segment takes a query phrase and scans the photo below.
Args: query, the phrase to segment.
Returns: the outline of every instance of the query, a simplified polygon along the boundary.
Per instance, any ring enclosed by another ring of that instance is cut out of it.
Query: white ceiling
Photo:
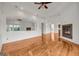
[[[48,7],[47,11],[45,8],[38,9],[38,7],[41,5],[37,5],[33,3],[35,2],[0,2],[0,9],[2,9],[2,11],[5,15],[7,18],[8,19],[13,19],[11,20],[19,18],[23,18],[24,20],[27,19],[33,20],[34,18],[34,20],[39,19],[47,19],[48,20],[53,18],[53,19],[61,15],[61,13],[66,11],[66,9],[70,7],[73,3],[69,2],[54,2],[47,5]],[[15,7],[18,6],[18,8]]]

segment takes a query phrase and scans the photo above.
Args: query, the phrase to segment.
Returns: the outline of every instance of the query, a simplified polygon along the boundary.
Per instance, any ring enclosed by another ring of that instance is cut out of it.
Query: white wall
[[[41,35],[41,22],[44,22],[45,23],[46,20],[45,21],[43,19],[39,18],[37,16],[35,20],[32,17],[34,13],[36,12],[36,9],[35,9],[35,12],[34,12],[33,14],[30,11],[31,15],[28,14],[28,13],[25,14],[24,16],[26,16],[26,17],[23,18],[28,18],[29,21],[29,18],[33,19],[33,20],[30,20],[34,22],[34,21],[38,24],[34,26],[36,26],[36,31],[26,32],[26,31],[20,31],[20,32],[18,31],[18,32],[6,32],[7,27],[6,27],[6,20],[7,20],[7,17],[10,17],[10,18],[12,17],[14,19],[17,18],[19,14],[17,14],[17,11],[19,11],[19,9],[15,8],[16,7],[9,4],[9,5],[7,3],[0,3],[0,9],[2,13],[1,14],[0,18],[2,18],[0,20],[1,23],[0,23],[1,24],[0,26],[1,26],[1,40],[2,40],[2,44],[4,44],[4,43],[8,43],[8,42],[14,42],[14,41],[22,40],[22,39],[27,39],[28,38],[34,37],[38,35],[38,36]],[[47,24],[45,25],[46,26],[46,30],[45,31],[46,33],[50,32],[49,26]],[[27,10],[28,8],[25,9],[27,13],[29,11]],[[27,14],[29,17],[27,17]],[[31,9],[28,9],[31,10]],[[20,15],[23,16],[23,15]],[[27,5],[29,7],[29,6]],[[24,11],[23,12],[24,13]],[[15,16],[15,15],[17,15]],[[26,6],[26,5],[25,5]],[[33,9],[32,10],[33,10]],[[47,28],[48,27],[48,28]]]
[[[0,21],[0,52],[1,50],[2,45],[1,34],[1,20]],[[0,11],[0,16],[1,16],[1,12]],[[0,18],[1,19],[1,17]]]
[[[7,32],[6,29],[7,29],[6,22],[6,18],[4,14],[2,14],[4,15],[0,17],[2,17],[1,22],[1,27],[2,35],[1,33],[2,36],[1,41],[2,39],[2,44],[6,43],[11,42],[17,41],[30,38],[38,36],[40,36],[42,32],[41,31],[41,22],[39,22],[39,21],[35,23],[38,24],[34,26],[36,26],[36,30],[34,31],[15,31],[11,32],[13,31]],[[49,33],[50,31],[49,27],[50,28],[49,26],[50,25],[45,23],[46,28],[45,33]],[[47,27],[48,27],[48,28],[47,29]]]
[[[34,31],[35,29],[35,23],[31,22],[23,21],[24,22],[20,22],[21,27],[21,31],[26,31],[26,27],[31,27],[31,30]]]
[[[40,24],[37,24],[37,29],[34,31],[13,31],[7,32],[4,40],[3,39],[3,43],[5,43],[17,41],[26,39],[38,36],[42,35],[41,34],[41,28]]]
[[[15,31],[11,32],[13,31],[7,32],[6,37],[6,39],[2,42],[5,43],[12,42],[21,40],[30,38],[38,36],[41,36],[42,35],[41,28],[41,23],[37,23],[36,28],[36,30],[34,31]],[[50,29],[49,24],[45,24],[46,28],[44,29],[45,33],[44,31],[45,34],[50,32]],[[48,26],[47,27],[47,25],[48,25]]]
[[[0,50],[1,52],[2,45],[1,34],[0,37]]]
[[[59,24],[63,25],[63,24],[70,24],[71,23],[73,24],[73,40],[70,40],[76,43],[79,44],[79,23],[78,22],[79,22],[78,18],[79,19],[79,3],[68,3],[68,5],[64,6],[64,8],[61,9],[62,10],[58,15],[55,15],[55,17],[53,15],[52,18],[50,19],[50,16],[49,19],[47,19],[48,21],[47,23],[49,22],[51,22],[52,24],[54,24],[55,29],[54,29],[56,33],[58,29],[57,29],[57,26]],[[5,14],[1,14],[1,16],[0,16],[0,21],[2,22],[0,23],[1,29],[0,31],[1,31],[1,38],[3,43],[12,42],[12,41],[17,41],[17,40],[20,40],[20,38],[22,39],[22,38],[25,39],[26,38],[26,36],[32,37],[32,35],[29,32],[27,33],[27,32],[17,32],[17,33],[16,32],[9,32],[9,33],[6,32],[6,15]],[[41,21],[37,21],[38,23],[37,24],[39,24],[37,27],[37,29],[39,31],[31,32],[33,34],[33,37],[34,35],[37,35],[37,34],[40,35],[40,34],[37,33],[41,33],[41,27],[39,22],[41,22],[42,20]],[[46,32],[48,32],[49,30],[47,27]],[[37,18],[37,20],[40,20]],[[8,40],[7,40],[8,37]],[[52,10],[54,10],[52,9]],[[65,10],[63,11],[63,10]],[[48,25],[47,26],[48,27]],[[13,36],[13,35],[15,35]],[[1,9],[1,8],[0,8]],[[52,12],[51,12],[52,13]],[[43,22],[44,22],[44,21]],[[7,35],[8,34],[8,35]],[[30,35],[30,36],[29,35]],[[15,37],[14,37],[15,36]]]
[[[62,24],[60,25],[67,24],[73,24],[73,39],[72,40],[67,38],[63,37],[64,38],[77,44],[79,44],[79,15],[78,17],[79,13],[79,6],[78,8],[79,4],[79,3],[70,3],[69,6],[66,6],[66,10],[65,11],[60,13],[60,15],[55,18],[54,21],[55,28],[55,32],[58,32],[58,24]]]
[[[1,19],[0,21],[0,52],[1,50],[2,43],[1,40]],[[0,20],[1,18],[1,9],[0,11]]]
[[[21,40],[30,38],[35,37],[41,35],[39,32],[35,31],[20,31],[16,32],[17,31],[13,32],[8,32],[7,35],[7,39],[9,40],[5,40],[4,43],[12,42]]]
[[[26,31],[26,27],[31,27],[31,30],[35,30],[35,23],[31,21],[27,21],[27,18],[24,22],[23,18],[22,21],[17,21],[17,18],[16,20],[14,19],[10,19],[8,20],[7,18],[6,23],[6,25],[20,25],[20,30],[22,31]]]
[[[5,36],[6,32],[5,30],[6,28],[6,22],[5,18],[1,9],[0,8],[0,51],[2,47],[2,42],[5,38],[6,34]],[[0,7],[1,8],[1,5]]]

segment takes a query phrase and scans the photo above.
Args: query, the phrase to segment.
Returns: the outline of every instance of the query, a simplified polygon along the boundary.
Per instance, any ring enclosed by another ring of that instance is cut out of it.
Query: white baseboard
[[[70,39],[62,36],[59,38],[62,38],[71,42],[79,45],[79,43],[75,42],[74,39]]]

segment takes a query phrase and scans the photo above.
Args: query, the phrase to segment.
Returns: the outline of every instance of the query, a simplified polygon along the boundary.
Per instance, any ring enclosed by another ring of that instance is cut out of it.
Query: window
[[[20,31],[20,25],[8,25],[7,31]]]
[[[14,31],[20,31],[20,26],[18,25],[14,25]]]

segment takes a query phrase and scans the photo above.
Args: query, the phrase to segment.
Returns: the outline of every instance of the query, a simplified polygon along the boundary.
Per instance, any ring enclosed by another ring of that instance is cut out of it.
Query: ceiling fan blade
[[[41,6],[37,9],[40,9],[43,5],[42,3]]]
[[[48,9],[47,5],[46,4],[43,6],[47,9]]]
[[[33,4],[40,4],[41,6],[37,9],[40,9],[43,5],[44,7],[44,8],[48,9],[47,3],[48,4],[53,2],[36,2]]]

